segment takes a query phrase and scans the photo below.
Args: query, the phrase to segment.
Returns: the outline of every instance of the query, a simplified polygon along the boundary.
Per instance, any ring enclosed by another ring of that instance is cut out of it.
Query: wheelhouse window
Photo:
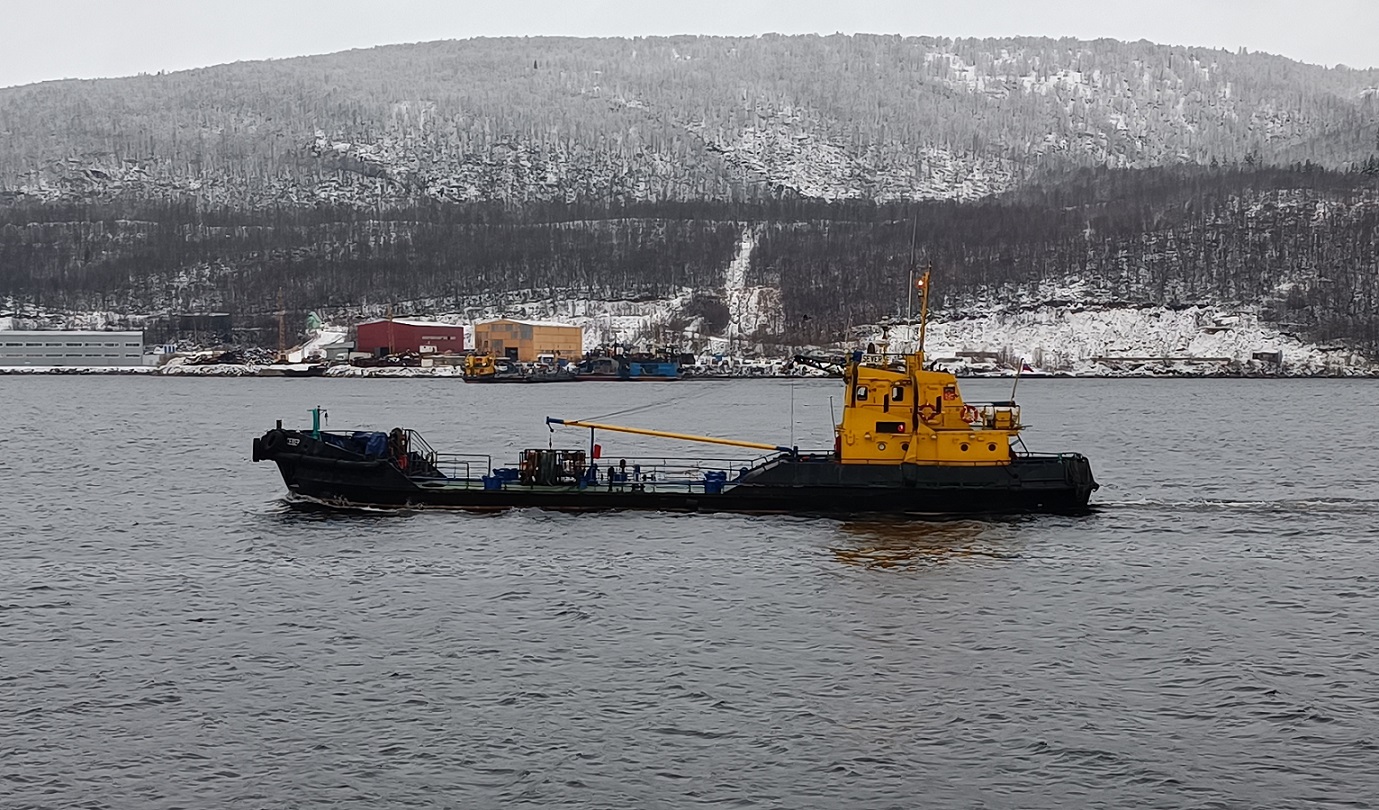
[[[898,403],[904,401],[904,386],[893,386],[891,393],[891,400]]]
[[[868,398],[868,388],[864,385],[858,385],[855,390],[854,399],[857,401],[866,401]]]

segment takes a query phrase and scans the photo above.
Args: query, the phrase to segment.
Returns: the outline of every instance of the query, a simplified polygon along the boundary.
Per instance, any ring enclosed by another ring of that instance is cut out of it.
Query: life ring
[[[980,413],[976,407],[969,405],[963,405],[961,412],[961,417],[963,422],[970,424],[974,423],[980,420]]]
[[[917,410],[919,416],[921,420],[927,422],[931,421],[938,416],[937,408],[927,403],[920,406]]]

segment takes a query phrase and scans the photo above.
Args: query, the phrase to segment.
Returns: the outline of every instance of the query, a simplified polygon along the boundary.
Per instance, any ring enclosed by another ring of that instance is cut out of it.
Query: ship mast
[[[930,268],[928,266],[916,285],[921,289],[921,315],[920,334],[916,353],[920,356],[920,364],[923,365],[923,358],[927,325]]]
[[[917,216],[912,222],[912,230],[909,257],[909,282],[907,288],[907,306],[906,323],[909,330],[909,338],[913,340],[913,312],[915,281],[915,244],[917,232]]]
[[[278,292],[278,353],[277,362],[285,362],[286,358],[286,315],[284,304],[283,290],[280,285]]]

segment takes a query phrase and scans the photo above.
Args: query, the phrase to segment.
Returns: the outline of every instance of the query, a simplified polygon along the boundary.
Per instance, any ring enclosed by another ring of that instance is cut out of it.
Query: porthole
[[[988,446],[988,450],[992,452],[996,452],[996,444],[994,443],[989,443]]]
[[[902,443],[901,447],[903,451],[908,451],[909,445],[907,441],[906,443]]]
[[[962,443],[960,446],[961,451],[966,452],[969,450],[969,445],[966,443]]]
[[[880,452],[886,450],[887,446],[888,445],[884,442],[880,442],[877,444],[877,448]]]

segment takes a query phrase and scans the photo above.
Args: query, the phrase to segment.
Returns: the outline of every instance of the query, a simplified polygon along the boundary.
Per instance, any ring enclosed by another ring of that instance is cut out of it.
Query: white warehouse
[[[142,331],[64,331],[52,330],[30,331],[5,331],[0,331],[0,366],[138,366],[142,364],[143,336]]]

